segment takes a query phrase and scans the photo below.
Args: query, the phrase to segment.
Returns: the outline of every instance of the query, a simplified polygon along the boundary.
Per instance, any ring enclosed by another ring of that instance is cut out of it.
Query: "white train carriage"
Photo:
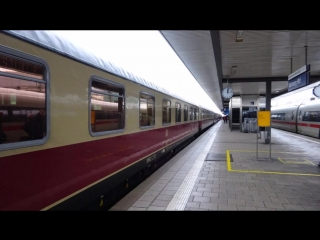
[[[315,100],[301,104],[300,105],[292,106],[275,107],[271,109],[271,126],[275,128],[281,129],[297,133],[310,136],[317,138],[320,138],[320,99]]]
[[[301,134],[308,135],[313,137],[320,138],[320,100],[315,100],[317,101],[312,101],[307,104],[301,104],[298,109],[297,124],[297,132]]]
[[[293,132],[296,132],[296,120],[297,106],[291,106],[289,107],[282,107],[272,108],[271,115],[271,117],[272,127],[281,129]]]

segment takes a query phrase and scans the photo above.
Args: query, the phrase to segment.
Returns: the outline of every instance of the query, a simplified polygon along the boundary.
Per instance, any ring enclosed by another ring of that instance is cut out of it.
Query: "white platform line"
[[[319,142],[312,140],[299,136],[295,135],[296,134],[291,134],[283,130],[280,130],[284,132],[282,133],[284,133],[291,136],[305,140],[311,142],[315,143],[320,144],[320,142]],[[278,130],[277,128],[276,130]],[[310,137],[309,135],[308,137]]]
[[[214,131],[214,133],[212,134],[208,134],[208,140],[206,139],[202,139],[199,143],[198,145],[201,146],[201,144],[205,144],[206,141],[207,143],[203,149],[203,152],[199,155],[182,183],[167,207],[165,210],[168,211],[180,210],[184,210],[185,207],[188,201],[190,195],[197,179],[200,171],[201,170],[206,157],[209,151],[216,136],[217,132],[217,128],[212,127],[214,128],[210,129]]]

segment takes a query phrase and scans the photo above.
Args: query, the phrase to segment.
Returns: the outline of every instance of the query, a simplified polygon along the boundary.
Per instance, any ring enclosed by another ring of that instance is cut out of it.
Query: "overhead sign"
[[[310,71],[310,65],[311,64],[307,65],[304,66],[292,73],[288,76],[288,80],[289,80],[305,72]]]
[[[258,116],[257,114],[258,122],[258,126],[261,127],[269,127],[270,125],[270,111],[258,111]]]
[[[288,92],[305,86],[309,84],[310,70],[310,64],[308,65],[306,65],[294,72],[288,76]]]
[[[288,92],[305,86],[309,84],[309,77],[310,73],[309,72],[305,72],[305,73],[299,75],[295,77],[288,81]]]

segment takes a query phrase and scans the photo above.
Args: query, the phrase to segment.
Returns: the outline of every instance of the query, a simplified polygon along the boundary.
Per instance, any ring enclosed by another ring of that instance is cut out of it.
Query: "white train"
[[[285,130],[297,133],[314,137],[320,139],[320,99],[312,101],[295,106],[277,107],[273,107],[271,110],[271,127]]]

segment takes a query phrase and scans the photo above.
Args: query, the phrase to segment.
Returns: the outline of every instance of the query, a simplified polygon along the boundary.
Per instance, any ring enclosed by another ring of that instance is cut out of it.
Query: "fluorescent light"
[[[237,67],[238,66],[232,66],[231,71],[231,75],[234,75],[236,71]]]
[[[238,30],[237,33],[236,38],[236,42],[243,42],[244,32],[244,30]]]

